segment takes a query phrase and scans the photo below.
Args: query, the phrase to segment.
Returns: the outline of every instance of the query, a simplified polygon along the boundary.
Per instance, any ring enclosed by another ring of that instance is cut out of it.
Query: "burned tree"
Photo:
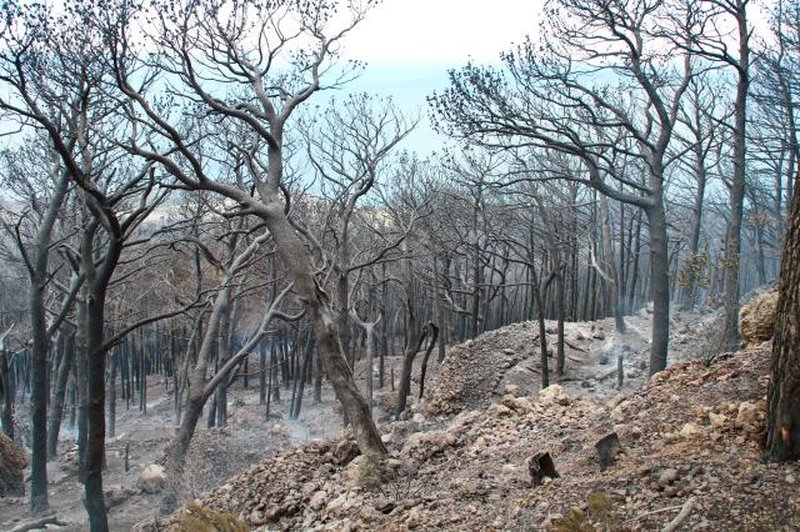
[[[305,303],[314,326],[317,345],[331,383],[353,428],[362,453],[377,460],[387,453],[367,406],[355,383],[339,340],[338,314],[316,274],[312,254],[290,220],[291,197],[286,184],[284,143],[288,124],[295,110],[325,86],[323,80],[340,41],[363,17],[369,2],[338,16],[335,2],[320,0],[312,2],[245,3],[222,0],[200,0],[159,5],[154,41],[147,45],[159,48],[159,63],[147,63],[130,42],[134,16],[121,10],[109,31],[117,87],[128,101],[126,118],[138,134],[125,141],[130,152],[162,166],[185,189],[210,191],[232,200],[242,212],[257,216],[265,223],[294,286]],[[245,162],[242,173],[234,180],[219,179],[195,150],[197,130],[191,126],[201,122],[221,130],[242,128],[247,143],[230,146],[217,157],[241,157]],[[158,104],[157,83],[167,75],[176,87],[174,108],[166,109]],[[349,79],[348,71],[329,81],[335,86]],[[331,27],[343,17],[349,21],[335,30]],[[140,83],[142,69],[148,71],[145,84]],[[284,56],[287,61],[283,72],[278,65]],[[164,140],[159,144],[150,141],[154,136]],[[225,90],[235,84],[237,91]]]

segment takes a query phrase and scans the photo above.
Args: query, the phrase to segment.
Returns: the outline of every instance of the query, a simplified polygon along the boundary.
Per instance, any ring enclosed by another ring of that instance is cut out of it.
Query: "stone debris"
[[[773,335],[776,314],[778,295],[777,287],[772,287],[755,295],[741,306],[739,316],[739,323],[742,340],[745,347],[756,346],[767,340],[771,340]]]
[[[137,487],[147,493],[158,493],[162,491],[166,484],[167,478],[164,467],[158,464],[151,464],[144,468],[137,478]]]
[[[0,431],[0,497],[15,496],[22,496],[25,494],[24,471],[28,463],[27,455],[4,433]]]
[[[327,440],[316,440],[273,456],[202,497],[203,506],[232,513],[257,530],[487,530],[552,529],[577,512],[583,516],[601,501],[608,520],[606,529],[627,529],[618,525],[630,522],[635,530],[658,530],[667,525],[682,506],[692,497],[694,509],[682,524],[685,530],[794,530],[800,519],[800,493],[792,488],[797,482],[797,465],[763,465],[760,444],[754,436],[764,430],[763,406],[769,363],[765,349],[753,349],[719,360],[709,367],[701,362],[676,363],[652,379],[645,390],[618,396],[609,405],[567,394],[557,385],[531,396],[514,387],[503,386],[489,407],[473,407],[470,399],[454,408],[457,416],[430,415],[422,422],[412,419],[380,425],[391,457],[377,466],[354,454],[358,449],[348,432]],[[560,477],[544,475],[539,486],[531,490],[529,459],[546,449]],[[600,435],[615,433],[621,451],[604,469],[599,470],[596,444]]]

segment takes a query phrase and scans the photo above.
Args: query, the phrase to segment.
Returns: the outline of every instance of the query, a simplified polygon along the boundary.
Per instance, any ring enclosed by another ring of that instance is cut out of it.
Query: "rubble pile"
[[[776,316],[778,293],[777,286],[757,293],[741,306],[739,316],[739,322],[742,341],[745,346],[756,346],[765,341],[772,339]]]
[[[24,477],[24,470],[28,463],[26,454],[14,444],[15,443],[2,432],[0,432],[0,497],[13,496],[23,496],[25,492]]]
[[[684,509],[689,509],[682,526],[695,530],[743,529],[754,530],[792,530],[800,518],[800,494],[796,488],[800,473],[797,464],[765,465],[760,459],[768,365],[767,346],[719,360],[709,367],[700,362],[675,364],[654,378],[647,389],[603,404],[572,396],[557,384],[529,397],[516,386],[505,386],[500,401],[483,410],[465,409],[454,418],[433,418],[414,424],[423,431],[406,433],[411,422],[407,421],[401,438],[390,423],[382,427],[391,457],[377,470],[357,454],[357,447],[347,434],[325,441],[316,441],[275,456],[210,493],[200,503],[216,511],[230,512],[255,529],[367,530],[442,529],[550,529],[571,520],[591,522],[600,506],[603,522],[615,529],[661,529]],[[558,473],[534,487],[530,470],[531,457],[548,452]],[[597,443],[616,433],[614,454],[599,457]]]
[[[524,359],[535,356],[537,345],[534,340],[538,337],[538,329],[533,322],[522,322],[484,333],[477,338],[449,348],[445,359],[439,369],[438,376],[428,398],[427,412],[432,415],[439,415],[456,413],[466,408],[479,406],[491,401],[501,382],[505,372]],[[534,382],[537,378],[536,374],[530,373],[527,378]]]

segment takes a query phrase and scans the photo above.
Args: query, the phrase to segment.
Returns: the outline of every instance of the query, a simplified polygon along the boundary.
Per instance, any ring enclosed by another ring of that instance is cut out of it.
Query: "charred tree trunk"
[[[109,369],[107,394],[108,402],[107,427],[107,432],[108,436],[113,438],[115,436],[116,422],[116,376],[118,365],[119,351],[117,350],[108,357],[110,357],[111,365]]]
[[[380,315],[374,322],[365,322],[359,318],[355,310],[351,310],[351,319],[360,327],[364,330],[366,338],[365,376],[365,398],[367,402],[370,413],[372,412],[373,398],[373,367],[374,363],[375,327],[380,319]]]
[[[432,331],[430,342],[423,357],[421,365],[420,380],[419,399],[422,399],[424,392],[428,361],[431,353],[439,338],[440,328],[435,325],[432,321],[429,321],[427,325]]]
[[[416,340],[409,338],[409,345],[407,345],[404,357],[404,361],[399,386],[395,416],[398,421],[401,415],[405,409],[407,404],[407,398],[410,392],[411,382],[411,377],[414,359],[421,348],[427,334],[428,327],[427,324],[420,332]]]
[[[75,334],[73,330],[69,332],[61,332],[65,334],[64,349],[64,353],[60,364],[57,373],[49,420],[48,431],[47,451],[49,459],[54,459],[57,453],[58,437],[62,421],[68,377],[74,366],[75,344]]]
[[[379,361],[378,386],[382,390],[385,385],[385,370],[386,360],[389,356],[388,315],[388,280],[386,272],[386,264],[384,261],[381,268],[382,273],[381,292],[381,328]]]
[[[442,303],[441,288],[439,282],[439,278],[438,261],[435,252],[433,258],[433,267],[434,279],[433,283],[434,289],[434,306],[436,314],[436,318],[440,325],[437,361],[440,363],[444,360],[446,352],[447,332],[447,327],[445,326],[444,311],[444,306]]]
[[[407,254],[408,250],[404,241],[402,249],[406,255],[402,262],[405,286],[406,328],[406,338],[401,378],[399,385],[395,415],[398,420],[407,405],[407,398],[410,392],[410,382],[414,359],[421,346],[425,336],[425,329],[420,327],[415,308],[416,297],[415,282],[411,260]]]
[[[652,341],[649,368],[649,375],[653,375],[666,368],[669,334],[669,300],[668,247],[666,217],[660,200],[655,207],[647,208],[646,213],[648,218],[650,231],[651,263],[651,296],[654,306],[652,332]]]
[[[734,12],[737,20],[739,47],[739,52],[737,68],[738,76],[734,108],[733,149],[733,173],[730,185],[730,206],[731,210],[726,241],[725,272],[725,325],[723,343],[723,348],[728,351],[734,351],[738,349],[740,341],[739,326],[738,321],[739,317],[741,233],[746,174],[746,118],[748,95],[750,55],[749,40],[750,36],[746,13],[747,0],[736,0]]]
[[[616,330],[621,333],[625,332],[626,328],[623,316],[621,303],[622,295],[614,256],[613,245],[612,230],[608,206],[608,200],[605,196],[601,194],[599,200],[599,210],[601,225],[601,237],[603,261],[602,274],[607,283],[610,295],[610,300],[614,317]]]
[[[301,373],[295,380],[296,388],[294,395],[290,417],[294,420],[298,419],[301,411],[302,403],[306,381],[306,377],[310,370],[313,359],[315,347],[315,338],[312,330],[309,330],[307,334]]]
[[[49,508],[48,498],[46,465],[47,461],[46,414],[48,390],[47,375],[47,366],[48,340],[46,334],[47,325],[46,320],[46,311],[44,302],[46,269],[40,279],[32,278],[28,301],[32,336],[31,351],[32,360],[31,385],[31,420],[32,430],[30,511],[35,514],[45,511]]]
[[[103,340],[105,293],[106,285],[101,287],[96,285],[86,303],[87,327],[85,346],[87,357],[87,393],[88,397],[87,418],[86,467],[85,494],[85,506],[89,515],[90,527],[93,532],[103,532],[108,530],[107,514],[104,499],[102,476],[105,448],[105,354],[102,350]]]
[[[536,303],[537,313],[536,313],[539,331],[540,349],[541,377],[541,385],[542,389],[549,387],[549,367],[546,328],[544,314],[544,305],[538,277],[531,256],[531,285],[533,292],[532,303]]]
[[[88,431],[88,396],[87,377],[88,365],[86,347],[86,308],[84,302],[89,295],[88,286],[83,292],[83,296],[77,308],[78,329],[76,339],[75,368],[74,372],[76,383],[76,398],[78,403],[77,416],[78,437],[77,437],[79,469],[79,481],[84,482],[86,478],[86,454]]]
[[[795,183],[795,191],[788,222],[788,229],[782,257],[779,294],[773,340],[772,363],[772,377],[768,395],[765,459],[769,462],[780,462],[800,459],[800,194],[797,190],[800,186],[800,171]]]
[[[10,328],[6,333],[0,336],[0,387],[2,391],[4,405],[2,417],[3,432],[13,441],[14,437],[13,410],[14,405],[13,380],[10,367],[8,363],[9,358],[5,348],[5,336],[10,332]]]

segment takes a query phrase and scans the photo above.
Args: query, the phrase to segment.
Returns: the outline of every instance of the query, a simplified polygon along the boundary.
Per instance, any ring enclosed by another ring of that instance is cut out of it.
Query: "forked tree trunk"
[[[425,339],[428,329],[427,323],[418,334],[418,338],[414,341],[409,335],[409,342],[405,349],[404,360],[399,386],[395,415],[398,420],[405,409],[407,404],[407,398],[410,392],[410,384],[414,358],[419,351]]]
[[[176,502],[177,488],[182,479],[185,457],[205,404],[220,384],[226,382],[230,373],[260,342],[273,318],[278,315],[277,307],[293,286],[289,285],[277,295],[263,317],[259,327],[243,346],[222,365],[206,383],[206,366],[211,350],[216,343],[222,314],[227,307],[229,284],[223,290],[213,308],[208,327],[198,354],[198,363],[188,370],[187,379],[188,383],[186,407],[178,431],[167,447],[163,461],[166,470],[172,484],[161,502],[161,512],[171,512]],[[300,318],[298,316],[285,318],[292,320]]]
[[[788,232],[786,237],[781,266],[780,284],[772,353],[772,377],[768,395],[765,459],[770,462],[780,462],[800,459],[800,366],[800,195],[797,191],[800,186],[800,171],[798,173],[795,183],[795,192],[788,221]]]

